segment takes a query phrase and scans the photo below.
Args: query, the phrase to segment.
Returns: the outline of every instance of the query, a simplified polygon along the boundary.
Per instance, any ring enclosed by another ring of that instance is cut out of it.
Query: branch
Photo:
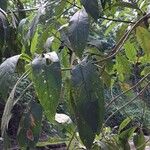
[[[150,75],[150,73],[148,74],[144,77],[136,84],[127,90],[118,95],[113,99],[109,102],[110,103],[106,105],[106,110],[109,106],[110,108],[110,105],[113,103],[120,97],[131,90],[135,88],[143,81]]]
[[[129,21],[121,20],[110,18],[105,17],[101,16],[100,17],[101,19],[110,20],[111,21],[124,23],[130,24],[134,24],[136,22]]]
[[[11,13],[14,12],[12,13],[25,12],[36,11],[40,8],[36,7],[35,8],[23,9],[19,9],[15,10],[7,11],[7,14]]]
[[[147,14],[138,20],[132,27],[129,31],[124,34],[117,44],[112,50],[113,54],[109,55],[107,55],[109,56],[101,60],[95,61],[95,63],[97,63],[105,61],[114,57],[120,50],[130,35],[133,30],[143,22],[146,20],[144,19],[150,18],[150,13]]]
[[[148,86],[149,86],[150,82],[148,82],[148,84],[137,94],[139,95],[137,95],[128,102],[122,106],[109,116],[106,120],[104,124],[106,124],[111,117],[115,115],[113,114],[115,114],[122,109],[131,103],[137,99],[135,98],[137,98],[145,91]]]

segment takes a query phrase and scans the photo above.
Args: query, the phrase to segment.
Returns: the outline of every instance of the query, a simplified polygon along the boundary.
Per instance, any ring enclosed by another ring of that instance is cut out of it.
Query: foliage
[[[17,137],[20,147],[28,149],[34,148],[39,140],[43,115],[46,116],[50,123],[57,125],[64,130],[64,139],[71,139],[67,143],[68,149],[71,148],[104,149],[130,149],[129,141],[132,137],[136,148],[142,150],[146,146],[143,132],[142,130],[143,126],[149,127],[147,116],[150,107],[148,99],[150,95],[150,84],[149,80],[150,76],[150,48],[149,44],[150,38],[149,24],[148,20],[150,16],[148,9],[150,5],[148,1],[136,1],[98,0],[54,0],[36,1],[26,0],[4,1],[0,0],[0,94],[0,98],[2,103],[6,102],[3,114],[1,126],[2,137],[4,138],[4,148],[8,149],[10,137],[7,131],[9,127],[13,114],[13,110],[16,105],[20,105],[24,108],[20,114],[19,125]],[[120,114],[127,118],[121,124],[117,129],[117,133],[113,134],[113,129],[106,133],[107,128],[106,125],[115,114]],[[58,107],[60,110],[60,103],[65,103],[67,106],[63,113],[67,114],[69,118],[69,122],[65,121],[64,114],[58,119]],[[17,95],[18,89],[26,78],[29,82]],[[31,98],[24,100],[27,95],[28,91],[32,91]],[[128,127],[127,125],[136,121],[141,125],[134,124]]]

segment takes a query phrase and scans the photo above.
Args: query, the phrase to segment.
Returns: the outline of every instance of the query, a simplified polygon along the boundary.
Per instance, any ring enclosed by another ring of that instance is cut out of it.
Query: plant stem
[[[113,103],[120,97],[131,90],[135,88],[143,81],[150,75],[150,73],[148,74],[144,77],[137,83],[133,86],[127,90],[118,95],[113,99],[106,105],[106,110],[109,106],[110,108],[110,105]]]
[[[118,22],[130,24],[130,23],[133,24],[136,22],[122,20],[119,19],[109,18],[101,16],[100,17],[101,19],[108,20],[116,22]]]

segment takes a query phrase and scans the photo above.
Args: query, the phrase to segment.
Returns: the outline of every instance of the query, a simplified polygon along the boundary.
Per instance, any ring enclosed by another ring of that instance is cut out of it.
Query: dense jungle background
[[[150,25],[150,0],[0,0],[0,120],[1,126],[0,149],[9,150],[31,150],[36,149],[43,150],[47,149],[66,150],[84,149],[91,150],[141,150],[150,149],[149,134],[150,136]]]

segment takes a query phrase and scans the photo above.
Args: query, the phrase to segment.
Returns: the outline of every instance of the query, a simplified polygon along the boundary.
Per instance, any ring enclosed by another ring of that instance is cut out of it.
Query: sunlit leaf
[[[130,123],[131,119],[132,118],[127,117],[124,121],[123,119],[123,122],[120,124],[118,132],[119,132],[123,129]]]
[[[58,6],[57,6],[55,10],[56,12],[56,16],[62,15],[61,14],[63,11],[65,7],[67,0],[61,0],[61,1]]]
[[[137,57],[137,52],[135,47],[134,44],[129,41],[127,41],[124,46],[126,55],[129,60],[134,62],[134,60],[135,62],[137,58],[136,55]]]
[[[145,54],[150,55],[150,43],[149,45],[150,41],[150,32],[146,29],[142,27],[140,27],[140,26],[136,28],[136,36],[139,43],[143,50],[144,50]]]

